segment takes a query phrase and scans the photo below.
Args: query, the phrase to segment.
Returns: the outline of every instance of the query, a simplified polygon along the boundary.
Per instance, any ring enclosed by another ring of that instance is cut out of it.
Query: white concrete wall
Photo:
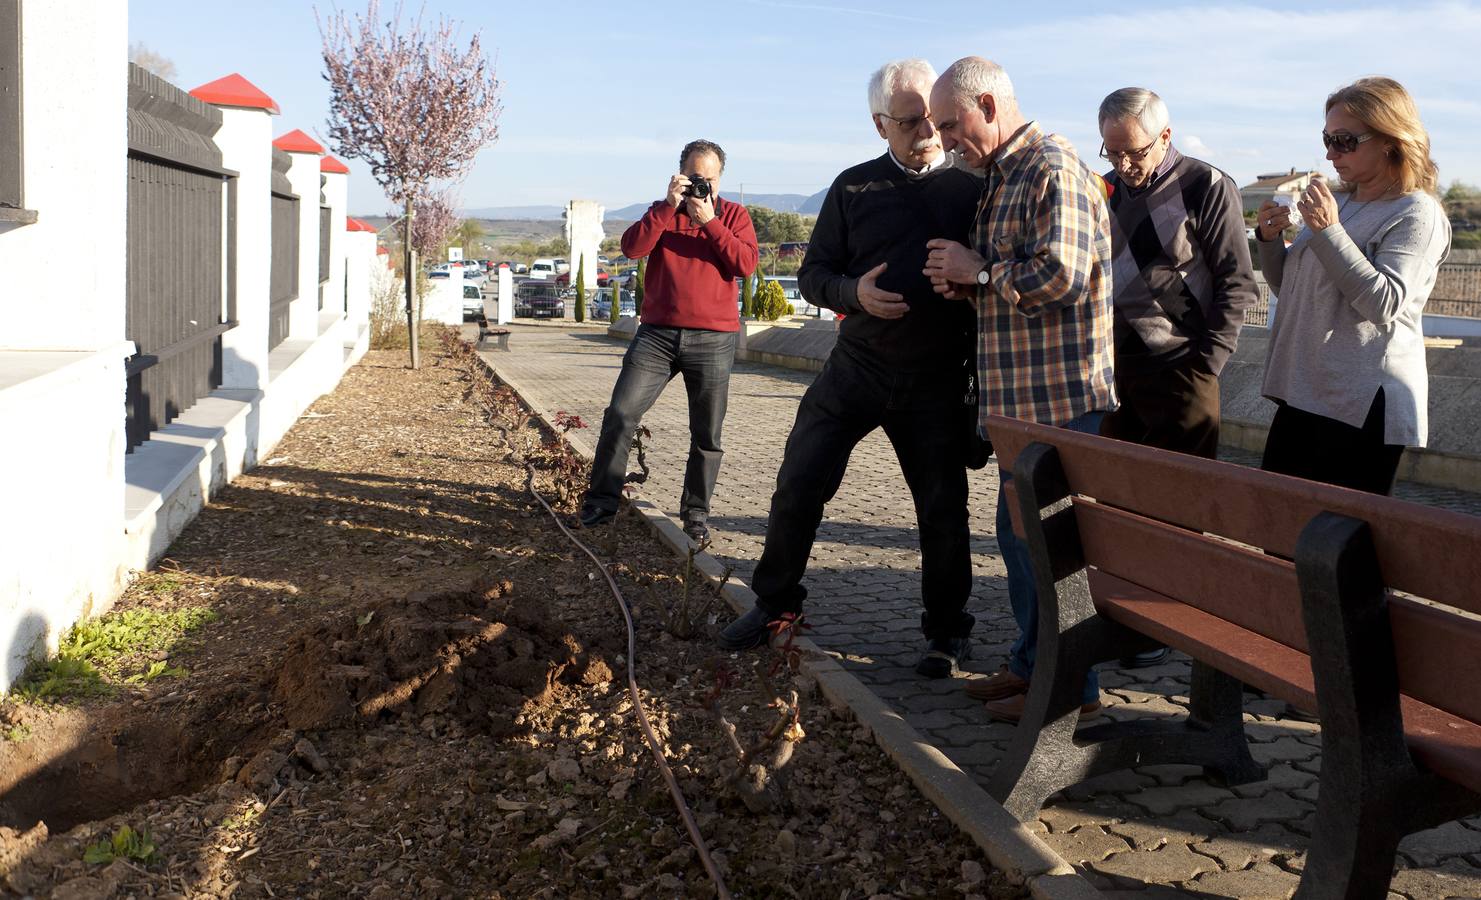
[[[464,282],[461,278],[451,277],[445,279],[436,279],[431,281],[431,289],[422,304],[422,321],[458,325],[462,324],[462,297]],[[455,273],[461,270],[454,269]]]
[[[300,213],[298,297],[291,303],[289,335],[293,339],[315,339],[318,335],[318,263],[320,187],[319,155],[310,153],[290,152],[292,163],[287,174],[294,193],[300,198],[299,209]]]
[[[38,221],[0,234],[0,349],[95,350],[124,339],[124,294],[126,182],[127,20],[125,4],[97,4],[83,17],[68,3],[26,3],[22,20],[24,202],[39,215]]]
[[[93,4],[83,17],[68,3],[27,3],[23,14],[24,201],[39,217],[35,223],[0,231],[0,423],[5,423],[6,438],[0,441],[0,492],[8,512],[0,521],[0,692],[20,674],[30,650],[55,646],[57,637],[77,619],[109,607],[123,587],[119,556],[123,499],[125,313],[127,20],[125,4]]]
[[[270,266],[261,262],[271,258],[271,116],[266,110],[221,108],[224,123],[214,138],[223,155],[223,167],[238,171],[236,233],[237,243],[236,292],[238,325],[223,336],[223,387],[261,391],[268,382],[268,346],[270,291]]]
[[[347,335],[357,335],[368,326],[373,291],[382,283],[382,279],[377,279],[377,270],[385,271],[385,267],[376,254],[376,235],[370,232],[358,231],[345,233],[345,247],[344,264],[349,301],[349,307],[346,315],[348,327]]]

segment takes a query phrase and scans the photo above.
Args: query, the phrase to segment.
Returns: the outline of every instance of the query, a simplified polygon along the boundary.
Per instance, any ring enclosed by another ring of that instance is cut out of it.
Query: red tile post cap
[[[320,155],[324,154],[324,148],[301,130],[295,129],[274,140],[273,146],[286,152],[296,152]]]
[[[348,174],[349,170],[345,164],[334,157],[330,155],[326,155],[321,159],[320,166],[320,170],[325,173]]]
[[[192,96],[209,104],[254,109],[261,109],[273,115],[280,114],[280,109],[273,99],[238,73],[234,73],[195,88],[188,93]]]

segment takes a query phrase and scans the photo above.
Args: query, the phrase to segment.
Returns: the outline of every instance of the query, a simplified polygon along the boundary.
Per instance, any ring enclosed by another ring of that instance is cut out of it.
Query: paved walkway
[[[1245,706],[1254,757],[1271,765],[1268,781],[1229,789],[1212,785],[1195,766],[1158,766],[1104,776],[1058,795],[1046,806],[1037,830],[1065,858],[1102,890],[1136,896],[1284,897],[1294,888],[1313,821],[1321,738],[1317,725],[1283,718],[1284,703],[1249,696]],[[985,783],[1011,734],[1011,726],[991,722],[963,692],[961,679],[926,681],[912,672],[920,653],[918,551],[912,503],[888,441],[877,431],[857,447],[838,496],[825,512],[808,573],[809,615],[816,643],[842,655],[846,666],[967,772]],[[724,443],[727,452],[711,510],[712,553],[747,581],[761,550],[775,473],[800,399],[813,374],[738,362],[732,380]],[[539,396],[529,398],[545,408],[580,414],[596,433],[626,345],[599,332],[515,326],[508,353],[489,353],[490,362]],[[1421,900],[1481,896],[1481,821],[1480,817],[1413,836],[1401,846],[1401,867],[1390,894]],[[996,478],[990,467],[971,474],[974,588],[968,608],[978,619],[971,671],[995,671],[1014,633],[1003,569],[992,533]],[[1189,663],[1179,656],[1164,666],[1101,673],[1108,715],[1116,717],[1179,715],[1185,711]],[[652,475],[644,495],[675,516],[688,440],[684,391],[676,380],[645,419]],[[1481,515],[1481,496],[1403,483],[1398,496]]]

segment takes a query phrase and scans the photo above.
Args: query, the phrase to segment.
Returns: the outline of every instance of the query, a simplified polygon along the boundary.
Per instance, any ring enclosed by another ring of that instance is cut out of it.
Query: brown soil
[[[0,740],[0,893],[49,897],[658,897],[714,895],[639,730],[626,685],[626,630],[604,580],[524,490],[524,472],[476,402],[479,374],[462,357],[429,350],[422,371],[405,370],[400,354],[373,352],[304,417],[265,463],[222,492],[179,539],[158,571],[142,574],[118,608],[208,606],[219,616],[168,651],[168,662],[189,674],[142,684],[116,683],[114,695],[47,706],[0,702],[0,725],[21,739]],[[685,641],[662,627],[683,592],[682,565],[634,514],[625,513],[610,527],[584,533],[636,607],[639,679],[654,727],[731,889],[738,897],[1021,896],[896,770],[858,727],[769,654],[718,655],[706,635]],[[802,737],[785,772],[781,809],[751,813],[735,788],[736,756],[706,705],[715,699],[748,745],[776,719],[771,697],[796,689],[802,697]],[[86,864],[85,850],[125,826],[149,831],[157,850],[150,859]],[[571,502],[555,453],[545,453],[540,489]],[[519,413],[504,421],[520,449],[539,447],[540,432]]]

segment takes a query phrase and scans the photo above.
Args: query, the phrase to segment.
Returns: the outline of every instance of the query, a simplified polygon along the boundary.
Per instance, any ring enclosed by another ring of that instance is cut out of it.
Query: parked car
[[[610,278],[609,273],[604,270],[599,268],[596,277],[596,287],[603,287],[607,286]],[[556,284],[565,287],[569,287],[572,279],[571,274],[569,270],[560,274],[554,279]]]
[[[507,266],[510,270],[511,274],[529,274],[530,270],[529,266],[523,263],[510,260],[507,260],[502,264]]]
[[[540,258],[533,261],[528,270],[529,278],[538,280],[553,279],[558,273],[556,260],[548,258]]]
[[[478,285],[464,282],[463,291],[463,313],[464,319],[477,318],[482,315],[483,307],[482,292]]]
[[[514,317],[543,318],[565,318],[565,304],[556,285],[536,280],[526,280],[516,285],[513,313]]]
[[[598,291],[591,305],[591,318],[598,321],[610,320],[611,289],[603,289]],[[635,297],[631,292],[619,289],[619,316],[636,316]]]
[[[598,263],[605,265],[611,263],[607,256],[599,254],[597,258]]]
[[[802,242],[781,242],[778,246],[777,254],[778,258],[784,258],[805,255],[809,243],[804,241]]]
[[[554,260],[556,273],[561,273],[569,271],[570,265],[569,261],[565,258],[555,258]]]

